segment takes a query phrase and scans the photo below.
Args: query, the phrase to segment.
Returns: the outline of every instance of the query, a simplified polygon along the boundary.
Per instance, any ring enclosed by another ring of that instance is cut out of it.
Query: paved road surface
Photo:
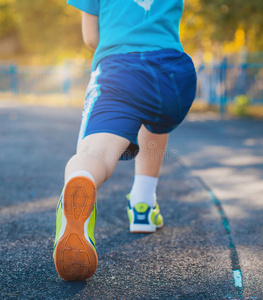
[[[220,200],[222,204],[230,223],[231,235],[235,242],[243,276],[244,296],[259,295],[263,300],[263,274],[262,270],[263,264],[263,157],[263,122],[254,120],[242,120],[226,118],[221,121],[219,116],[213,115],[203,115],[200,119],[200,115],[191,115],[186,122],[173,133],[171,140],[170,147],[177,149],[185,164],[192,168],[191,174],[202,178]],[[256,294],[255,291],[261,291]]]
[[[125,195],[130,190],[133,177],[133,162],[120,162],[112,177],[99,191],[99,212],[96,227],[96,237],[99,265],[96,274],[86,282],[68,283],[57,276],[52,260],[53,242],[55,230],[55,209],[63,182],[63,170],[66,162],[74,152],[80,120],[81,110],[72,108],[18,107],[0,107],[0,291],[1,299],[240,299],[263,299],[262,272],[263,261],[262,250],[262,144],[263,123],[254,121],[222,120],[212,117],[193,115],[171,135],[158,189],[159,202],[165,221],[165,227],[154,234],[129,234],[128,229]],[[227,234],[218,210],[211,200],[211,196],[195,176],[200,176],[220,201],[228,219],[232,235]],[[236,288],[233,273],[233,257],[229,248],[230,237],[237,252],[243,278],[242,288]],[[178,160],[177,151],[182,156],[182,162]]]

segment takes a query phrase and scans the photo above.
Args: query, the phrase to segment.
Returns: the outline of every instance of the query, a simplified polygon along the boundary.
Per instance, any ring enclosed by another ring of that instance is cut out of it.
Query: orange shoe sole
[[[95,273],[98,263],[98,259],[97,254],[92,245],[86,240],[84,232],[84,224],[91,214],[95,205],[96,197],[96,188],[94,182],[88,178],[83,176],[78,176],[69,180],[64,189],[63,204],[64,214],[67,221],[66,227],[63,235],[58,242],[55,249],[54,260],[56,269],[59,275],[64,279],[68,281],[80,281],[88,279]]]

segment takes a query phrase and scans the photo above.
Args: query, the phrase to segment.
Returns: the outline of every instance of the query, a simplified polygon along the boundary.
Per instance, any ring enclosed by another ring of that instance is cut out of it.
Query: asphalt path
[[[55,228],[55,210],[63,182],[63,173],[66,162],[74,153],[80,121],[81,110],[73,108],[26,107],[17,105],[12,106],[1,106],[0,111],[0,298],[6,299],[263,299],[262,272],[263,261],[262,250],[262,160],[262,143],[263,122],[248,120],[222,120],[213,116],[192,115],[171,135],[158,186],[158,201],[164,218],[165,226],[153,234],[129,234],[125,196],[132,186],[134,161],[120,162],[110,180],[101,187],[98,194],[98,216],[95,234],[99,264],[95,275],[87,281],[71,283],[63,280],[56,273],[52,257]],[[240,268],[241,278],[233,276],[233,265]],[[227,224],[231,230],[227,231]]]

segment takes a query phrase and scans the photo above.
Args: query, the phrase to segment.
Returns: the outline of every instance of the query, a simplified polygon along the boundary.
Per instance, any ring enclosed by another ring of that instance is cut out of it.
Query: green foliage
[[[245,95],[238,95],[240,96],[236,96],[234,100],[234,113],[238,116],[247,116],[247,108],[249,107],[250,103],[250,102],[249,98]]]
[[[5,37],[11,34],[16,34],[22,46],[21,52],[29,56],[45,57],[50,62],[57,62],[68,57],[78,57],[81,53],[81,56],[91,57],[92,53],[84,45],[81,34],[81,13],[76,9],[71,6],[67,5],[65,0],[40,0],[36,1],[20,0],[1,0],[0,4],[5,10],[5,18],[2,17],[2,10],[0,15],[1,37]]]
[[[0,0],[0,39],[5,37],[8,36],[13,35],[17,33],[17,28],[16,23],[14,19],[14,17],[12,13],[12,1],[10,0]]]
[[[1,51],[1,41],[10,37],[21,47],[16,47],[20,52],[20,54],[31,58],[38,57],[50,63],[58,62],[69,57],[82,57],[91,58],[92,52],[85,47],[81,35],[81,13],[76,9],[66,4],[66,0],[39,0],[35,1],[21,0],[0,0],[0,53]],[[192,53],[199,49],[213,52],[217,49],[221,53],[224,48],[225,43],[237,40],[235,44],[229,44],[227,49],[234,49],[236,52],[242,45],[242,35],[240,44],[238,43],[237,34],[237,30],[241,27],[245,36],[244,40],[245,45],[249,50],[256,51],[263,51],[263,39],[258,36],[263,30],[263,1],[255,0],[186,0],[183,17],[181,24],[181,34],[183,45],[186,51]],[[38,60],[38,63],[46,62]]]
[[[199,0],[202,8],[201,13],[204,17],[204,21],[205,27],[212,26],[213,28],[211,38],[214,41],[220,41],[218,42],[234,40],[235,31],[239,28],[243,28],[247,37],[246,42],[246,46],[251,50],[263,51],[263,41],[259,38],[258,34],[263,31],[263,1],[253,0],[212,0]]]

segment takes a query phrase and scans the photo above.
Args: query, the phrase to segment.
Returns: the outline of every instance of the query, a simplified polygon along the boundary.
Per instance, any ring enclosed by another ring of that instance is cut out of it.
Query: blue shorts
[[[137,133],[143,123],[149,131],[153,133],[161,134],[170,132],[180,124],[187,114],[191,106],[195,96],[196,88],[196,75],[195,68],[191,59],[186,53],[181,52],[171,49],[162,49],[162,50],[121,54],[114,54],[103,58],[99,63],[95,71],[91,73],[90,81],[87,88],[81,125],[79,136],[79,141],[89,135],[102,132],[111,133],[126,138],[131,142],[128,148],[120,159],[130,159],[134,157],[138,151]]]

